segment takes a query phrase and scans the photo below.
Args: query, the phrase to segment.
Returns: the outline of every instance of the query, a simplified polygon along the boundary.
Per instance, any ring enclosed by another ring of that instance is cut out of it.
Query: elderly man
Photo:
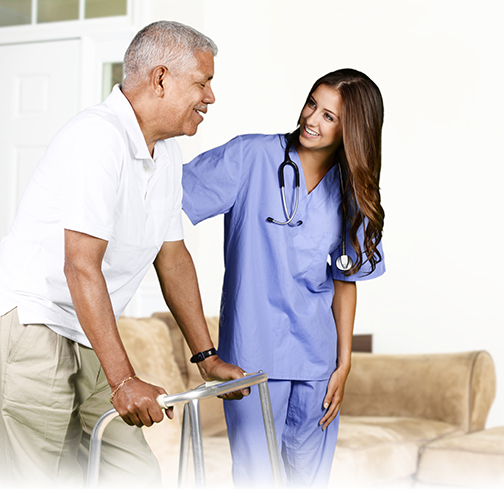
[[[214,70],[215,43],[197,31],[180,23],[161,21],[147,26],[138,33],[127,50],[124,61],[125,79],[122,87],[116,86],[106,101],[77,115],[58,132],[35,170],[10,231],[0,244],[0,480],[7,484],[82,484],[82,471],[77,461],[79,445],[85,441],[100,415],[110,408],[110,401],[127,424],[139,427],[161,421],[164,415],[155,398],[165,389],[141,381],[136,375],[118,335],[116,320],[132,297],[149,267],[154,263],[167,304],[179,322],[204,379],[233,379],[244,375],[241,368],[222,362],[215,353],[204,319],[193,262],[184,244],[181,220],[182,157],[174,136],[195,134],[208,105],[215,101],[211,86]],[[103,477],[108,484],[159,484],[159,468],[140,431],[118,421],[105,432]],[[247,391],[229,396],[241,397]]]

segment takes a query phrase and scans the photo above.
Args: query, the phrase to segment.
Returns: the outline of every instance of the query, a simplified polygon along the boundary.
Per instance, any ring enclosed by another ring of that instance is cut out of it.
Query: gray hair
[[[139,84],[140,79],[146,76],[155,66],[165,65],[173,76],[179,76],[196,65],[195,54],[199,51],[211,51],[215,57],[218,50],[216,44],[209,38],[192,27],[173,21],[157,21],[145,27],[136,34],[125,53],[123,69],[124,69],[124,82],[130,89]]]

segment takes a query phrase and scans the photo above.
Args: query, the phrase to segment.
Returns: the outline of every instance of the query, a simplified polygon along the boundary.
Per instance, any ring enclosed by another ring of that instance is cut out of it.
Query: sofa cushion
[[[171,313],[167,311],[168,312],[162,312],[154,313],[152,317],[163,321],[168,330],[173,346],[173,353],[175,361],[179,369],[184,387],[187,387],[189,378],[188,367],[186,360],[186,352],[187,346],[185,340],[175,319]]]
[[[496,427],[465,435],[446,438],[432,442],[424,447],[420,456],[417,480],[423,483],[442,485],[446,484],[474,488],[491,487],[504,488],[504,427]]]
[[[166,329],[166,325],[159,320],[152,318],[138,318],[120,317],[117,324],[120,335],[131,362],[138,376],[148,382],[161,386],[169,393],[183,392],[185,387],[182,381],[179,369],[174,360],[171,338]]]
[[[331,476],[331,482],[352,485],[362,485],[379,483],[401,479],[410,478],[416,473],[419,448],[424,445],[427,441],[455,433],[460,434],[460,430],[449,424],[442,422],[422,419],[399,417],[342,416],[340,418],[339,434]]]

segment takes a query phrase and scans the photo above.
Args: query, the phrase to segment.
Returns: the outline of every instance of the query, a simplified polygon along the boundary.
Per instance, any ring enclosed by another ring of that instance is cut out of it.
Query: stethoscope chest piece
[[[347,271],[351,269],[353,265],[353,261],[349,255],[343,254],[336,259],[335,263],[337,268],[341,271]]]

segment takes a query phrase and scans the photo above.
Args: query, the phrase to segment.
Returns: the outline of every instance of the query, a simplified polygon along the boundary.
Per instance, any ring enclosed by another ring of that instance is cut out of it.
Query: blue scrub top
[[[342,213],[338,167],[334,166],[312,192],[308,194],[301,163],[295,150],[291,150],[290,157],[299,166],[300,178],[299,206],[294,221],[303,220],[300,226],[278,225],[267,221],[268,216],[280,221],[286,221],[278,179],[279,165],[283,162],[286,142],[284,135],[244,135],[235,138],[226,144],[202,154],[183,167],[183,208],[193,224],[220,214],[225,214],[225,269],[220,316],[219,355],[224,361],[240,365],[247,373],[262,370],[272,379],[304,380],[326,380],[336,368],[336,328],[331,306],[334,293],[333,280],[352,281],[377,277],[385,271],[383,259],[371,275],[364,275],[370,268],[367,262],[358,274],[346,278],[333,263],[341,255]],[[291,213],[295,204],[294,172],[290,166],[285,166],[285,189],[288,209]],[[355,257],[347,237],[347,254]]]

